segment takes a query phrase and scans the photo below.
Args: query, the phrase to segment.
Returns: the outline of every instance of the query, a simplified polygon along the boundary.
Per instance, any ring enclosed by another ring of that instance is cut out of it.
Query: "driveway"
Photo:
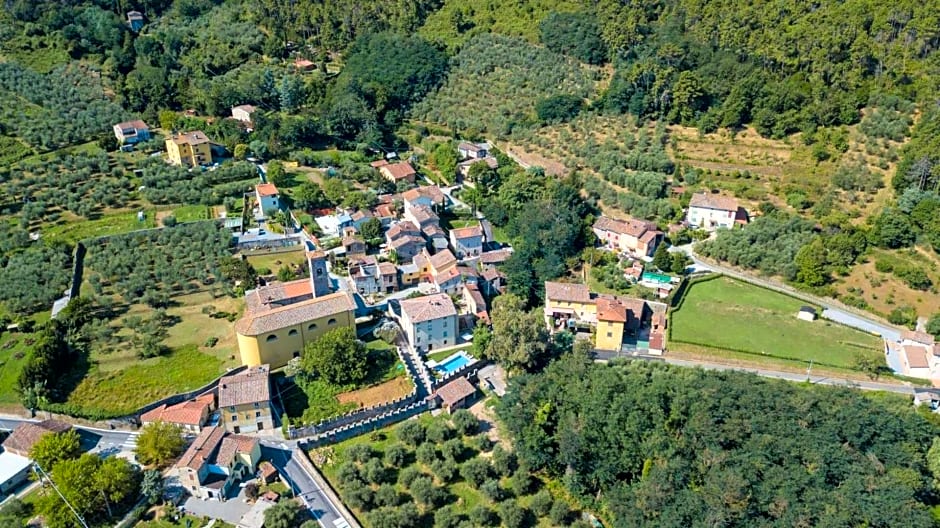
[[[316,482],[313,476],[309,474],[293,456],[287,444],[262,443],[262,458],[269,461],[275,466],[282,477],[294,492],[296,496],[301,498],[311,514],[323,528],[335,528],[348,525],[340,513],[338,507],[334,505],[327,494]]]
[[[228,500],[224,502],[212,500],[201,500],[190,496],[181,507],[186,512],[191,513],[197,516],[205,516],[212,519],[218,519],[236,526],[241,519],[253,506],[245,501],[244,488],[241,488],[237,497]]]

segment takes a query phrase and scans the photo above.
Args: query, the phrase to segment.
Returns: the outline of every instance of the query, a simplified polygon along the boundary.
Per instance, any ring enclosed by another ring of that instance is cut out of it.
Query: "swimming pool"
[[[650,272],[643,272],[641,275],[641,280],[646,281],[656,282],[665,284],[669,284],[671,281],[671,277],[667,275]]]
[[[451,373],[471,363],[474,360],[464,352],[459,352],[454,355],[450,356],[434,367],[434,369],[446,375]]]

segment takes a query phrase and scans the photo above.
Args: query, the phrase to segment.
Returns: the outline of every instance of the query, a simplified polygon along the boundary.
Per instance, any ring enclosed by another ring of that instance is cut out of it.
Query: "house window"
[[[612,332],[607,332],[607,337],[610,338],[612,337]]]
[[[317,324],[316,323],[312,323],[308,325],[308,331],[312,331],[316,329],[317,328]]]
[[[448,337],[448,332],[446,331],[443,332],[443,337],[446,337],[444,338]]]
[[[235,408],[236,407],[232,406],[229,408],[230,412],[235,412]]]
[[[335,318],[332,318],[328,320],[327,324],[330,325],[335,325],[337,321],[336,320]]]
[[[300,352],[298,351],[294,351],[292,356],[293,358],[297,358],[300,357]]]
[[[448,325],[448,321],[446,318],[443,322],[443,327],[445,327],[445,329]]]
[[[274,334],[272,334],[268,336],[267,335],[266,342],[272,342],[277,340],[278,339],[276,335]]]
[[[261,416],[261,412],[259,411],[255,413],[255,417],[258,418],[262,417]]]
[[[296,336],[298,333],[299,332],[295,329],[291,329],[288,333],[288,336]]]
[[[237,415],[232,415],[231,417],[231,421],[233,422],[237,421]]]
[[[254,404],[254,408],[260,408],[260,406],[259,402],[255,402]]]

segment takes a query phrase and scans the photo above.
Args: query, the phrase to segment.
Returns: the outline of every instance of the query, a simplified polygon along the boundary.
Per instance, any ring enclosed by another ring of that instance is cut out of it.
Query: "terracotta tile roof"
[[[147,423],[159,421],[173,424],[182,425],[200,426],[203,425],[203,418],[208,416],[208,411],[214,403],[214,397],[211,392],[196,399],[180,403],[172,406],[162,405],[148,412],[141,415],[140,420],[143,423]]]
[[[443,269],[453,264],[456,264],[457,259],[449,249],[445,249],[438,252],[431,256],[429,260],[430,265],[436,270]]]
[[[457,314],[456,309],[449,295],[445,293],[441,293],[420,297],[400,300],[400,305],[402,313],[407,315],[410,322],[415,323],[423,322],[450,316],[454,316]]]
[[[226,434],[223,438],[215,458],[217,465],[229,467],[234,460],[236,455],[242,453],[246,454],[251,452],[258,442],[257,438],[235,434]]]
[[[388,161],[384,159],[380,159],[382,160],[377,160],[370,163],[370,167],[377,168],[389,165]]]
[[[218,389],[219,407],[226,407],[256,403],[265,403],[270,401],[269,365],[261,365],[255,367],[251,367],[244,371],[234,375],[222,377],[219,382]]]
[[[311,68],[316,65],[311,61],[301,58],[299,58],[294,61],[294,66],[298,68],[305,69]]]
[[[443,204],[446,198],[445,195],[437,185],[432,185],[428,186],[423,186],[407,190],[402,194],[402,198],[404,201],[413,202],[423,197],[428,199],[436,204]]]
[[[52,419],[34,423],[30,422],[25,422],[16,427],[7,439],[2,444],[6,450],[22,456],[27,456],[31,448],[43,437],[49,434],[55,434],[65,432],[71,430],[71,425],[67,423]],[[44,469],[49,470],[52,468],[45,468]]]
[[[211,142],[203,131],[195,131],[185,132],[171,136],[171,140],[178,145],[182,145],[187,144],[192,145],[196,145]]]
[[[424,247],[425,243],[424,239],[418,236],[408,235],[400,236],[394,239],[389,243],[389,247],[393,249],[399,249],[408,245],[416,245],[420,247]]]
[[[488,150],[492,147],[486,142],[482,143],[460,142],[458,146],[458,150],[463,150],[474,153],[478,152],[481,150]]]
[[[379,275],[397,275],[397,269],[395,265],[389,262],[382,262],[378,264]]]
[[[491,156],[487,156],[482,158],[472,158],[461,162],[456,165],[460,168],[464,168],[469,167],[476,163],[486,163],[489,168],[493,169],[497,169],[499,166],[497,158]]]
[[[546,300],[558,301],[575,302],[588,304],[592,302],[588,286],[582,284],[553,282],[545,281]]]
[[[512,255],[511,251],[504,249],[499,250],[484,252],[480,255],[480,262],[483,264],[497,264],[505,262]]]
[[[417,205],[409,208],[408,214],[419,224],[423,224],[428,221],[438,223],[439,221],[439,216],[426,206],[421,205]]]
[[[908,364],[910,368],[929,368],[928,352],[925,348],[918,346],[907,345],[909,346],[903,346],[902,349],[907,359]]]
[[[727,211],[737,212],[739,206],[738,202],[735,198],[703,192],[694,194],[690,201],[690,207],[695,207]]]
[[[476,390],[474,386],[463,376],[461,376],[439,388],[435,393],[442,401],[446,406],[450,406],[463,400],[475,394]]]
[[[468,277],[476,278],[480,277],[480,273],[474,268],[470,266],[459,265],[455,268],[461,276]]]
[[[237,322],[235,327],[238,334],[248,336],[254,336],[267,333],[312,320],[353,311],[357,308],[347,292],[342,291],[283,306],[273,307],[269,309],[247,314]]]
[[[408,235],[421,236],[421,231],[413,222],[405,220],[405,221],[398,222],[390,226],[386,233],[386,239],[393,240],[399,236]]]
[[[483,279],[488,282],[492,282],[499,278],[505,278],[505,275],[500,271],[496,269],[493,268],[483,271],[482,275]]]
[[[459,240],[460,239],[475,237],[483,237],[483,229],[478,225],[474,225],[461,228],[453,229],[451,231],[452,236]]]
[[[652,242],[662,233],[654,230],[651,230],[646,232],[638,239],[642,242],[648,244]]]
[[[246,295],[246,302],[247,306],[246,315],[268,310],[280,303],[287,300],[305,297],[312,298],[313,293],[312,284],[308,278],[285,282],[273,282],[267,285],[249,291]]]
[[[189,468],[197,472],[206,464],[212,462],[214,454],[218,448],[225,434],[224,430],[216,426],[212,426],[203,429],[179,460],[176,465],[177,468]]]
[[[374,215],[380,218],[393,218],[396,216],[393,204],[378,204],[374,209]]]
[[[664,347],[664,335],[660,332],[651,332],[649,339],[649,348],[655,350],[662,350]]]
[[[253,113],[256,109],[253,105],[249,104],[241,104],[243,105],[239,105],[232,107],[232,110],[241,110],[249,114]]]
[[[901,332],[901,340],[907,340],[928,345],[932,345],[935,343],[935,339],[933,335],[923,332],[907,330]]]
[[[630,236],[637,238],[642,236],[649,231],[656,230],[656,224],[644,220],[632,219],[627,221],[619,220],[604,216],[597,218],[594,224],[594,229]]]
[[[279,195],[278,190],[274,184],[268,183],[263,183],[255,186],[257,194],[263,197],[271,196],[275,196]]]
[[[350,215],[351,219],[354,221],[366,220],[372,218],[373,216],[372,212],[367,209],[360,209]]]
[[[613,299],[598,298],[596,302],[597,310],[597,321],[606,321],[626,323],[628,319],[627,309],[625,305]]]
[[[428,224],[422,228],[422,233],[426,236],[430,238],[441,237],[446,239],[446,235],[444,231],[439,225],[435,224]]]
[[[119,123],[114,126],[116,126],[123,130],[131,129],[132,128],[136,130],[149,130],[149,126],[143,121],[138,119]]]
[[[380,172],[388,178],[397,181],[413,178],[416,174],[415,169],[407,162],[399,162],[399,163],[383,165],[379,167]]]
[[[262,461],[259,465],[259,470],[263,479],[266,481],[270,481],[278,475],[278,471],[275,466],[268,461]]]
[[[445,271],[440,273],[434,277],[434,282],[439,286],[444,284],[455,279],[459,278],[461,275],[457,268],[450,268]]]

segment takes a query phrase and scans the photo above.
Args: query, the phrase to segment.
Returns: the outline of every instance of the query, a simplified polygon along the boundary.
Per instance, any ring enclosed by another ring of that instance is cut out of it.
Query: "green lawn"
[[[245,252],[244,254],[248,255],[248,262],[256,269],[268,269],[273,273],[277,273],[278,269],[286,265],[298,265],[303,263],[306,259],[305,253],[299,245],[296,250],[282,252],[268,253]]]
[[[87,375],[70,395],[67,403],[88,410],[99,410],[112,414],[129,413],[152,401],[174,394],[197,388],[207,383],[224,372],[223,362],[214,356],[200,352],[194,344],[171,351],[167,356],[134,361],[129,367],[113,371],[103,371],[93,366]]]
[[[43,229],[43,236],[48,239],[63,240],[73,243],[87,238],[124,233],[140,229],[156,227],[154,210],[145,210],[145,220],[140,222],[137,218],[137,212],[126,212],[109,214],[93,220],[79,219],[73,222],[63,221],[58,224]]]
[[[689,290],[680,309],[673,312],[671,317],[672,340],[700,345],[808,362],[812,360],[820,364],[853,369],[858,353],[881,359],[881,341],[875,336],[821,319],[811,322],[799,320],[794,315],[806,303],[785,295],[725,277],[715,279],[695,284]]]
[[[7,406],[19,406],[20,399],[16,392],[17,381],[21,370],[25,363],[30,347],[29,343],[36,337],[37,333],[10,332],[4,331],[0,336],[0,407]],[[30,317],[36,328],[49,320],[51,314],[47,311],[43,311]]]
[[[178,222],[187,222],[201,220],[206,220],[210,218],[209,213],[209,207],[204,205],[186,205],[178,207],[173,210],[173,215]]]
[[[427,355],[427,359],[432,360],[439,362],[443,360],[460,351],[469,351],[472,347],[472,345],[467,345],[462,347],[454,349],[445,350],[431,353]]]
[[[311,424],[355,409],[359,406],[352,402],[342,403],[337,396],[362,388],[378,385],[406,374],[405,370],[398,359],[393,346],[381,340],[375,339],[365,343],[369,354],[369,371],[364,381],[358,385],[338,386],[322,380],[277,382],[281,391],[281,397],[287,414],[294,423]]]

